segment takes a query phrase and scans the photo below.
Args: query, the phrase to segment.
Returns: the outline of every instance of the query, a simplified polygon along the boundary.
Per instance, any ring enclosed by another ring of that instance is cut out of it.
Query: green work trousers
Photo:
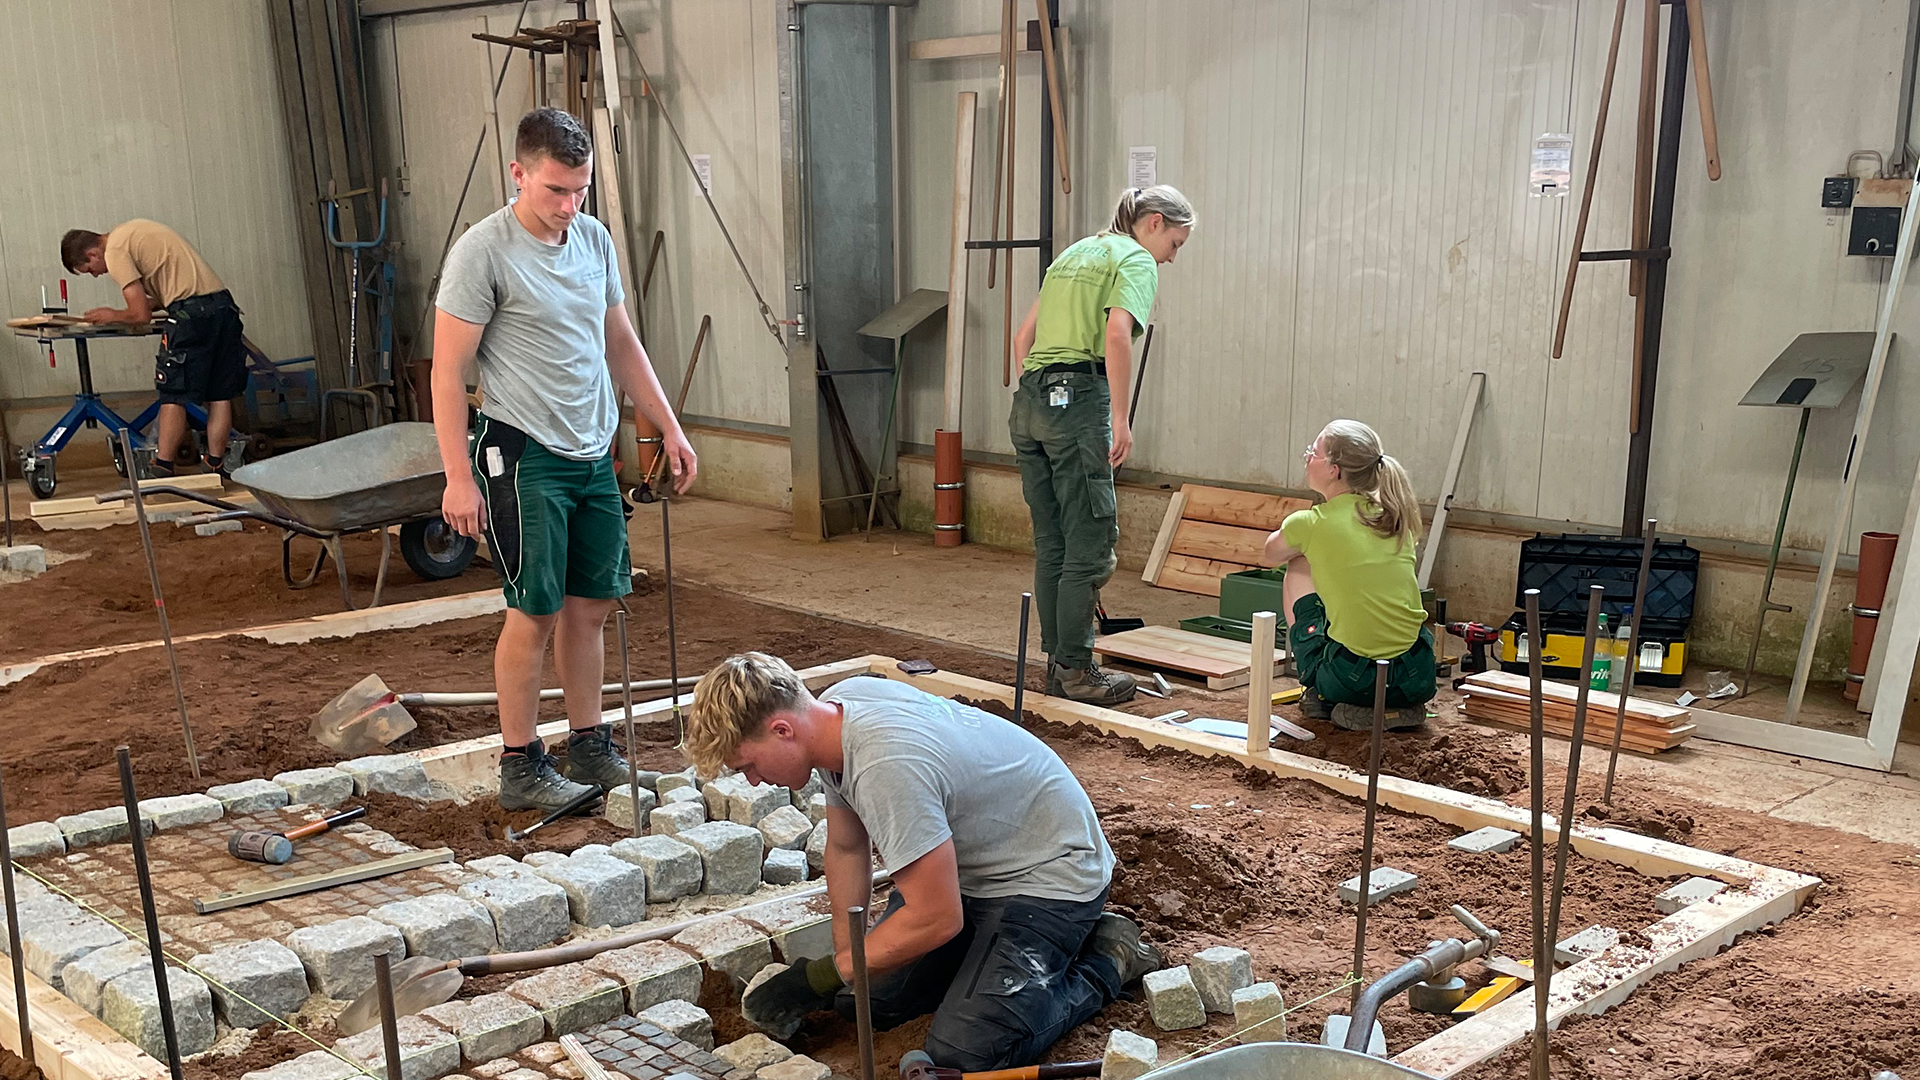
[[[1065,668],[1085,669],[1092,661],[1098,592],[1115,570],[1118,529],[1113,473],[1108,457],[1111,444],[1110,393],[1103,375],[1043,369],[1023,374],[1015,394],[1009,424],[1032,522],[1036,558],[1034,600],[1039,612],[1042,650]]]

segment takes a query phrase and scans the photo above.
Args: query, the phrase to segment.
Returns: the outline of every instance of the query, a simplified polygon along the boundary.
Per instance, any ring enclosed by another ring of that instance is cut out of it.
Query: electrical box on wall
[[[1844,209],[1852,206],[1857,182],[1855,177],[1842,175],[1823,178],[1821,207],[1831,209]]]
[[[1854,195],[1847,251],[1849,255],[1885,257],[1895,255],[1902,213],[1913,181],[1901,179],[1863,179]]]

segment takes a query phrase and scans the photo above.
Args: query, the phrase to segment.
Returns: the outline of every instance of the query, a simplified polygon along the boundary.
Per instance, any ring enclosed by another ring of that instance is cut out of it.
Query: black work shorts
[[[155,381],[158,400],[163,404],[209,403],[229,400],[241,394],[246,388],[247,370],[241,313],[226,291],[187,298],[168,306],[175,323],[164,335],[156,360]]]

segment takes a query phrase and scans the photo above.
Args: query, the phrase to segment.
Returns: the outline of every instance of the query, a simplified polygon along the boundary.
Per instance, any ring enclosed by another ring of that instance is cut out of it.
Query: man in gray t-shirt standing
[[[504,809],[556,810],[589,792],[628,783],[628,768],[601,722],[605,621],[616,600],[631,590],[624,505],[615,480],[612,445],[618,423],[616,383],[660,429],[677,493],[694,480],[697,462],[623,307],[624,295],[611,236],[600,222],[579,212],[592,176],[591,144],[579,122],[562,111],[542,107],[521,118],[511,170],[519,198],[470,227],[449,250],[436,300],[432,414],[447,480],[442,515],[465,536],[485,536],[503,580],[508,609],[494,657],[503,744],[499,800]],[[555,768],[535,730],[544,654],[551,638],[570,723],[565,777]],[[477,358],[484,404],[469,439],[466,372]]]
[[[851,1020],[852,1002],[843,985],[852,973],[845,909],[866,904],[872,892],[872,850],[893,876],[893,894],[866,943],[874,1024],[883,1030],[934,1013],[924,1050],[937,1066],[980,1072],[1033,1062],[1067,1030],[1091,1017],[1130,983],[1160,965],[1159,952],[1141,943],[1137,925],[1104,910],[1114,859],[1086,792],[1056,754],[1026,730],[987,713],[885,678],[848,678],[814,697],[785,662],[762,653],[745,653],[717,664],[699,683],[685,734],[685,751],[704,776],[735,767],[750,781],[802,787],[818,769],[827,795],[825,875],[833,912],[835,956],[797,960],[747,993],[741,1005],[745,1018],[779,1037],[790,1036],[809,1013],[832,1006]]]

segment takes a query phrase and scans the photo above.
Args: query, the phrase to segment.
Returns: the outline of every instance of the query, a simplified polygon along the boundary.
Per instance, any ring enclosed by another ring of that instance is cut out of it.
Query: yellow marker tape
[[[1454,1010],[1455,1016],[1472,1016],[1497,1004],[1513,994],[1520,985],[1521,980],[1511,977],[1500,977],[1470,997]]]
[[[1272,697],[1272,704],[1290,704],[1298,701],[1303,697],[1305,688],[1300,685],[1274,693]]]

